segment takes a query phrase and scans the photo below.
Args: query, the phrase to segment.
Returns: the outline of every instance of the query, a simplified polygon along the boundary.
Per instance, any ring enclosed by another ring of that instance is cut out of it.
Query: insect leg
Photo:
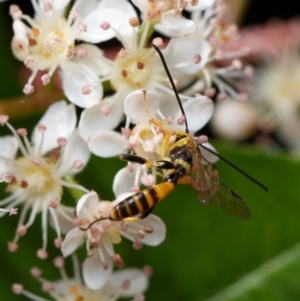
[[[122,154],[121,156],[120,154],[120,159],[124,161],[128,161],[129,162],[141,164],[141,165],[145,164],[149,167],[155,167],[155,164],[145,158],[136,155],[126,154]]]

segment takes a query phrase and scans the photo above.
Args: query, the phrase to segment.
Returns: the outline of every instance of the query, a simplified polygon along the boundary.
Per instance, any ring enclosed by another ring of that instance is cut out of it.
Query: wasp
[[[190,184],[196,192],[197,199],[204,205],[208,205],[212,204],[218,206],[226,212],[242,220],[246,220],[250,218],[251,214],[247,205],[241,197],[220,181],[220,175],[217,167],[206,160],[201,153],[200,146],[224,161],[255,183],[267,191],[267,188],[261,183],[246,173],[238,167],[223,157],[208,148],[202,144],[198,144],[189,133],[187,121],[185,117],[185,125],[186,131],[174,131],[165,127],[162,121],[152,118],[148,109],[147,104],[146,95],[147,91],[143,89],[144,99],[144,106],[149,117],[149,124],[156,127],[162,132],[164,137],[160,151],[160,155],[162,159],[155,162],[151,162],[145,158],[132,154],[125,154],[120,156],[121,160],[127,161],[140,164],[146,164],[148,168],[155,167],[165,171],[162,182],[134,194],[124,199],[111,209],[108,217],[99,218],[90,224],[87,229],[96,222],[103,219],[108,219],[116,221],[133,221],[145,218],[151,213],[157,203],[165,198],[174,188],[178,184]],[[163,64],[172,86],[178,103],[183,116],[185,116],[184,110],[174,83],[162,54],[157,46],[153,45],[160,56]],[[177,137],[173,145],[169,146],[170,136]]]

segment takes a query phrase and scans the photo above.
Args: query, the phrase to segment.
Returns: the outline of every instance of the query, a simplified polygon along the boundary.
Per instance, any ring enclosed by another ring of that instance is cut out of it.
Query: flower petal
[[[97,194],[97,193],[92,191],[92,192],[86,194],[81,197],[77,203],[76,208],[76,214],[79,218],[83,220],[88,219],[92,216],[93,216],[95,211],[98,209],[99,205],[99,198]]]
[[[80,18],[84,19],[88,14],[97,9],[98,4],[99,0],[83,0],[85,1],[81,1],[77,2],[76,10],[78,11]]]
[[[93,134],[98,131],[105,130],[111,130],[117,127],[117,126],[121,121],[123,114],[122,106],[119,102],[115,100],[114,95],[112,98],[108,98],[102,101],[101,103],[94,106],[86,109],[82,112],[80,120],[78,127],[81,137],[87,141],[89,137]],[[108,114],[104,114],[103,112],[106,108],[109,110]]]
[[[124,113],[135,123],[144,123],[149,124],[149,122],[152,117],[155,118],[159,105],[159,101],[157,95],[148,90],[137,90],[127,95],[124,101]],[[146,109],[147,107],[151,116],[148,115]]]
[[[214,106],[212,100],[206,96],[197,96],[197,97],[187,100],[183,105],[187,120],[188,125],[190,130],[195,132],[202,128],[205,124],[209,121],[213,114]]]
[[[100,26],[106,22],[107,22],[114,28],[118,27],[123,21],[124,13],[117,9],[97,9],[85,17],[82,22],[87,25],[87,31],[79,33],[78,39],[88,42],[95,43],[99,43],[110,39],[115,36],[115,31],[110,28],[106,30],[102,29]]]
[[[109,157],[113,157],[121,154],[126,152],[127,151],[129,147],[128,145],[128,141],[125,137],[118,133],[113,131],[98,131],[89,137],[88,144],[88,146],[91,152],[97,156],[106,158]]]
[[[62,244],[61,249],[63,256],[65,257],[73,253],[84,241],[86,235],[84,231],[83,231],[78,228],[73,228],[72,230],[68,232]]]
[[[129,239],[133,241],[136,239],[141,241],[144,244],[151,246],[156,246],[160,244],[165,240],[166,234],[166,227],[164,223],[158,216],[151,214],[149,216],[144,219],[135,222],[129,223],[128,222],[128,226],[126,233],[121,230],[121,234]],[[152,233],[147,233],[143,239],[137,237],[136,236],[134,240],[132,237],[128,236],[127,232],[130,232],[135,233],[137,228],[137,226],[141,228],[139,229],[143,229],[146,227],[150,227],[154,230],[153,231]],[[132,227],[134,230],[130,231]]]
[[[8,135],[6,136],[0,137],[0,146],[1,144],[0,151],[0,156],[3,157],[10,159],[14,159],[18,150],[18,143],[15,137],[10,135]]]
[[[135,167],[133,172],[128,172],[128,170],[126,166],[118,171],[114,178],[113,185],[113,190],[116,198],[118,198],[118,196],[126,192],[130,191],[130,190],[134,184],[135,177],[136,171],[135,173],[136,169]],[[135,165],[132,166],[136,167]]]
[[[38,124],[43,124],[47,128],[44,134],[43,145],[42,143],[41,153],[44,154],[54,148],[58,147],[57,140],[59,137],[63,137],[67,139],[71,136],[75,128],[76,122],[76,117],[75,108],[73,104],[68,104],[64,101],[60,101],[53,104],[48,108],[46,112],[40,120]],[[39,132],[37,126],[34,130],[32,139],[35,148],[35,152],[37,152],[41,144],[43,135]]]
[[[196,37],[192,36],[194,37],[176,38],[172,39],[170,43],[170,50],[172,54],[172,65],[178,65],[188,63],[186,66],[178,67],[180,71],[191,75],[196,73],[203,68],[207,64],[210,54],[212,50],[210,43],[201,37]],[[194,58],[196,54],[200,55],[200,60],[198,63],[194,63]],[[187,43],[190,47],[182,47],[183,43]]]
[[[102,249],[104,257],[108,265],[106,270],[103,267],[103,263],[99,255],[98,250],[96,247],[92,256],[86,258],[83,264],[82,271],[83,269],[83,276],[85,284],[86,284],[90,289],[95,290],[102,288],[108,281],[112,273],[113,266],[113,262],[110,256],[106,253],[105,249]]]
[[[83,165],[80,169],[74,168],[72,169],[72,173],[77,173],[81,171],[89,161],[91,154],[88,148],[86,143],[79,135],[78,131],[74,131],[70,138],[68,139],[67,144],[65,148],[61,162],[61,164],[59,167],[59,171],[64,175],[68,175],[66,174],[70,173],[70,168],[76,160],[80,160]]]
[[[205,160],[202,160],[201,164],[207,164],[207,162],[212,163],[214,163],[218,161],[219,159],[218,157],[200,146],[201,153]],[[213,152],[217,153],[216,149],[209,143],[204,143],[203,145],[208,148],[212,150]]]
[[[103,88],[101,83],[99,80],[97,73],[92,70],[82,62],[81,63],[77,62],[66,61],[62,66],[62,70],[61,74],[63,89],[65,94],[69,100],[78,106],[84,108],[90,107],[94,105],[99,103],[103,95]],[[88,86],[91,92],[83,93],[83,89]]]
[[[137,294],[145,292],[147,290],[149,283],[148,278],[145,273],[141,270],[136,268],[132,268],[128,269],[124,269],[119,271],[114,272],[112,276],[109,281],[109,283],[113,289],[118,290],[120,289],[126,280],[130,280],[130,284],[128,288],[124,289],[121,295],[123,297],[132,297],[136,295]]]

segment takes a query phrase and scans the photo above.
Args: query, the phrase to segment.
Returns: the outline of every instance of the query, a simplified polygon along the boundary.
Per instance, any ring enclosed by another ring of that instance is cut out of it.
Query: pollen
[[[143,48],[141,49],[137,49],[132,52],[128,52],[126,56],[121,53],[116,57],[115,62],[115,71],[112,76],[111,81],[113,87],[118,90],[126,89],[127,90],[132,90],[143,89],[152,85],[153,80],[153,75],[158,73],[154,69],[156,65],[159,65],[158,59],[152,49],[147,49]]]
[[[22,158],[17,159],[16,163],[18,178],[14,185],[18,185],[32,197],[42,197],[55,190],[59,193],[61,193],[61,187],[58,181],[55,176],[55,171],[56,169],[54,163],[48,159],[46,160],[42,158],[40,160],[40,164],[34,164],[30,159],[22,157]]]

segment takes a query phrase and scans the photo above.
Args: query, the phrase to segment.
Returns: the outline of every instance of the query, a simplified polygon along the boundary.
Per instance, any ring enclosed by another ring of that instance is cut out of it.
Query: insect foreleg
[[[120,154],[120,159],[124,161],[128,161],[129,162],[141,164],[141,165],[146,164],[148,168],[149,167],[155,167],[155,164],[145,158],[136,155],[126,154],[122,154],[121,156]]]

